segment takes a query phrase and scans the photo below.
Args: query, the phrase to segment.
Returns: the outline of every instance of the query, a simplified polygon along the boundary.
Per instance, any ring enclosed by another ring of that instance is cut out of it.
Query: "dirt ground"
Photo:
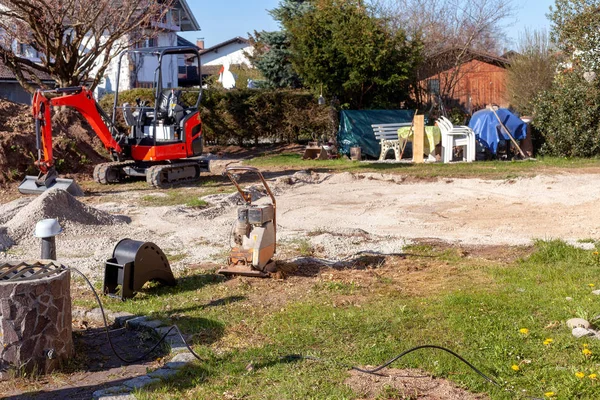
[[[399,254],[406,244],[416,240],[433,239],[455,244],[481,246],[531,245],[534,240],[559,238],[574,244],[587,239],[600,240],[599,214],[600,176],[585,174],[544,175],[506,181],[471,179],[458,179],[404,184],[398,176],[374,173],[354,174],[321,174],[300,172],[291,177],[278,175],[270,180],[277,199],[277,217],[280,258],[285,259],[286,249],[301,244],[309,245],[313,256],[333,262],[340,261],[360,253]],[[203,209],[175,206],[143,207],[138,204],[143,196],[166,196],[162,192],[144,190],[95,192],[81,199],[86,204],[112,214],[125,216],[131,223],[105,226],[98,225],[68,229],[57,239],[59,257],[61,261],[98,277],[115,244],[124,237],[154,242],[169,255],[175,256],[174,269],[205,262],[223,263],[229,248],[230,229],[236,215],[236,205],[230,194],[214,195],[205,198],[213,206]],[[39,249],[35,238],[26,236],[8,251],[0,254],[0,261],[37,257]]]
[[[277,198],[278,260],[284,265],[293,265],[298,271],[286,281],[252,281],[266,289],[277,286],[281,296],[274,294],[269,301],[277,307],[289,297],[302,297],[302,280],[321,279],[325,272],[337,278],[359,279],[367,285],[377,279],[372,270],[359,268],[343,269],[344,265],[365,263],[385,265],[402,287],[422,290],[436,290],[430,278],[444,275],[436,284],[447,285],[453,274],[439,274],[436,268],[421,272],[413,264],[399,262],[408,243],[427,241],[457,248],[467,256],[469,251],[494,260],[512,256],[512,246],[530,246],[535,239],[562,239],[581,246],[592,246],[586,242],[600,239],[599,226],[600,175],[567,173],[506,180],[458,179],[406,183],[400,176],[371,173],[354,174],[344,173],[336,174],[301,172],[289,176],[279,171],[266,176]],[[210,207],[199,209],[180,205],[151,207],[139,205],[144,196],[167,196],[164,192],[129,187],[126,191],[111,187],[108,191],[98,190],[79,200],[91,207],[117,216],[128,223],[89,226],[67,224],[64,233],[57,238],[57,251],[60,262],[80,269],[95,279],[101,279],[106,259],[110,257],[115,244],[123,238],[155,242],[170,257],[175,271],[203,266],[208,269],[225,263],[229,248],[230,231],[236,216],[235,198],[230,193],[207,196]],[[445,399],[471,398],[447,382],[430,378],[414,378],[415,371],[390,371],[392,378],[369,380],[349,378],[347,383],[366,399],[376,398],[386,389],[409,397],[420,392],[420,398]],[[30,235],[24,235],[8,251],[0,252],[0,262],[37,258],[40,244]],[[26,206],[29,200],[21,198],[16,203],[0,204],[0,212]],[[240,278],[226,284],[241,284]],[[398,377],[405,373],[410,375],[406,380]],[[226,348],[228,343],[216,343]],[[180,191],[195,190],[183,187]],[[257,202],[267,202],[264,197]]]

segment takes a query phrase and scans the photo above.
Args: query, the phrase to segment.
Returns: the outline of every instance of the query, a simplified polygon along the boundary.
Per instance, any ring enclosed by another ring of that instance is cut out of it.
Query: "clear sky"
[[[550,30],[550,23],[546,16],[549,12],[549,8],[555,4],[554,0],[513,0],[513,4],[515,4],[517,8],[517,20],[512,26],[508,27],[506,31],[509,38],[512,38],[515,44],[520,32],[521,33],[526,29],[535,30],[546,29],[549,34]]]
[[[200,32],[185,32],[180,35],[193,42],[198,38],[204,38],[206,47],[210,47],[238,36],[246,38],[255,30],[260,31],[274,31],[280,28],[267,11],[277,7],[279,0],[187,0],[188,4],[192,10],[201,28]]]
[[[248,33],[257,30],[273,31],[278,29],[278,25],[267,12],[278,5],[279,0],[187,0],[202,30],[198,32],[186,32],[181,35],[194,43],[197,38],[204,38],[206,48],[238,36],[247,37]],[[534,29],[546,28],[549,32],[549,23],[546,17],[550,6],[554,4],[554,0],[512,0],[518,10],[516,19],[506,32],[515,44],[518,36],[525,28]],[[507,48],[515,48],[508,43]]]

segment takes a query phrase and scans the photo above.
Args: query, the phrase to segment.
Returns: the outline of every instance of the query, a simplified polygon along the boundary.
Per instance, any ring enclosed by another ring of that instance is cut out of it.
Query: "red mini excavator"
[[[193,85],[187,92],[197,92],[198,96],[195,105],[185,106],[181,100],[183,89],[163,88],[162,64],[168,60],[172,62],[173,57],[197,58],[200,66],[200,56],[196,47],[164,47],[138,49],[125,51],[119,56],[112,119],[102,110],[89,90],[84,87],[61,88],[53,90],[38,90],[32,100],[37,139],[38,159],[35,163],[40,171],[39,176],[27,176],[19,187],[20,192],[26,194],[36,194],[53,187],[61,187],[75,194],[80,190],[71,179],[57,179],[52,150],[52,137],[51,114],[53,107],[66,106],[75,109],[85,118],[111,155],[113,161],[97,165],[92,176],[96,182],[103,184],[119,183],[129,176],[144,177],[151,185],[161,188],[176,184],[194,181],[200,177],[200,173],[208,171],[208,161],[200,156],[203,148],[202,135],[202,122],[198,111],[202,92],[201,75],[198,68],[192,67],[193,73],[187,73],[187,82]],[[126,54],[130,61],[136,57],[154,56],[159,59],[154,74],[155,100],[153,106],[138,99],[136,105],[125,104],[118,106],[118,89],[120,78],[121,64]],[[114,121],[118,110],[122,111],[129,132],[119,132]]]

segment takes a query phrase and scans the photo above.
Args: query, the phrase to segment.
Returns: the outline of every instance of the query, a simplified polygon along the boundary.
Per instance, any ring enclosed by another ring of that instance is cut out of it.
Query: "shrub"
[[[201,115],[203,122],[203,131],[205,140],[217,144],[235,143],[241,145],[251,143],[257,144],[262,141],[275,142],[294,142],[301,138],[308,138],[334,135],[337,125],[332,116],[331,108],[318,105],[314,95],[307,92],[288,90],[270,90],[240,89],[227,91],[216,88],[204,89],[201,105]],[[119,93],[119,105],[126,103],[134,104],[137,97],[149,101],[153,107],[153,89],[134,89]],[[114,95],[107,95],[99,101],[102,108],[111,116]],[[195,93],[188,93],[183,96],[183,102],[189,105],[195,102]],[[117,113],[117,125],[120,130],[126,130],[121,111]]]
[[[547,155],[573,157],[586,157],[595,156],[600,153],[600,91],[598,85],[598,80],[589,83],[583,79],[583,74],[577,70],[572,70],[561,74],[557,76],[551,88],[540,95],[534,110],[535,115],[534,126],[543,137],[544,142],[541,148],[540,152]]]

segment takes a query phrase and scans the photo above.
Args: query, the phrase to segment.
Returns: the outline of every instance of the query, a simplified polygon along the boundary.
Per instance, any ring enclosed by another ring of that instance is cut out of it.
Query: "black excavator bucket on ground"
[[[117,243],[114,249],[112,258],[106,261],[105,266],[104,289],[104,293],[110,296],[118,297],[122,299],[132,298],[143,286],[147,281],[156,281],[171,286],[175,286],[177,282],[172,272],[167,258],[160,248],[156,244],[149,242],[145,242],[128,239],[123,239]]]
[[[53,169],[52,171],[46,174],[41,174],[38,176],[26,176],[18,188],[19,192],[23,194],[40,194],[49,189],[55,188],[62,189],[74,196],[83,196],[84,194],[83,190],[71,179],[66,179],[58,178]]]

